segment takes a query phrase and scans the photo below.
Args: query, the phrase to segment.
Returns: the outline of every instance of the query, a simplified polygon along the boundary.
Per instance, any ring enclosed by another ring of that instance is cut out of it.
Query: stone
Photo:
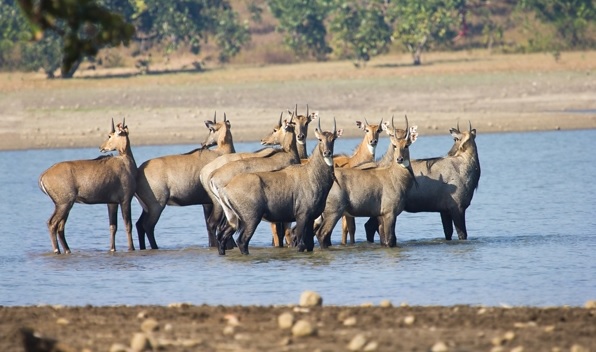
[[[118,343],[115,343],[110,346],[109,352],[128,352],[129,349],[128,348],[126,345]]]
[[[353,317],[349,317],[344,320],[343,323],[344,326],[353,326],[357,324],[357,318],[352,316]]]
[[[596,300],[589,300],[585,303],[584,307],[587,309],[596,309]]]
[[[146,318],[141,324],[141,330],[146,333],[150,333],[158,330],[159,328],[159,324],[156,319],[152,318]]]
[[[389,300],[382,300],[379,305],[382,307],[387,308],[389,308],[393,306],[392,302]]]
[[[448,346],[444,343],[444,342],[440,341],[434,344],[431,349],[431,352],[448,352],[449,350]]]
[[[316,331],[314,326],[308,321],[304,320],[298,320],[294,325],[292,328],[292,335],[297,337],[301,337],[314,335]]]
[[[300,300],[300,304],[298,304],[302,307],[310,307],[321,306],[322,304],[322,298],[317,292],[311,291],[304,291],[301,295]]]
[[[379,346],[378,342],[376,341],[371,341],[364,346],[363,351],[368,352],[377,351]]]
[[[147,336],[143,333],[139,332],[134,334],[131,340],[131,350],[134,352],[140,352],[148,350],[151,350],[151,346],[150,341]]]
[[[358,335],[354,336],[350,342],[347,347],[349,351],[359,351],[363,349],[367,342],[367,341],[366,337],[362,334],[356,334]]]
[[[410,315],[404,318],[404,324],[409,325],[410,325],[414,324],[415,320],[416,320],[414,316]]]
[[[280,314],[278,317],[278,325],[280,329],[291,329],[294,323],[294,315],[288,312],[287,312]]]

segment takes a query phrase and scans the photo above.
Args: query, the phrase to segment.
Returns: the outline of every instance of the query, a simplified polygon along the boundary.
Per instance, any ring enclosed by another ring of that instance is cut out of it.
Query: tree
[[[284,43],[300,58],[304,58],[310,56],[318,60],[325,60],[327,55],[331,50],[328,45],[326,39],[327,31],[324,23],[330,11],[330,1],[326,0],[266,0],[270,10],[279,22],[278,30],[284,34]]]
[[[162,43],[166,44],[166,51],[176,50],[182,43],[187,44],[193,54],[198,54],[201,49],[201,44],[206,41],[210,35],[214,37],[217,45],[220,50],[219,57],[220,62],[226,62],[240,51],[241,46],[250,39],[247,25],[239,23],[237,14],[232,10],[228,1],[220,0],[205,1],[201,0],[170,1],[154,0],[136,0],[137,11],[133,21],[139,33],[143,35],[144,40],[151,44]]]
[[[14,53],[18,42],[28,40],[31,38],[26,20],[22,15],[15,0],[5,0],[0,5],[0,67],[4,67],[12,65],[11,57]]]
[[[390,3],[387,11],[391,22],[395,24],[394,31],[394,35],[408,50],[412,55],[414,65],[420,65],[422,51],[428,48],[434,42],[445,42],[446,40],[455,36],[453,25],[457,22],[458,10],[466,0],[429,0],[425,1],[413,0],[401,0],[399,1]]]
[[[336,49],[340,57],[346,57],[355,60],[357,67],[363,66],[372,57],[383,53],[387,51],[388,46],[391,42],[392,28],[385,22],[385,2],[382,0],[373,0],[371,1],[352,1],[346,2],[340,1],[337,7],[337,10],[333,12],[333,18],[330,24],[330,32],[334,34],[333,38]]]
[[[582,47],[592,44],[586,35],[589,26],[596,21],[596,12],[595,5],[593,0],[557,0],[553,1],[535,0],[522,0],[519,4],[521,8],[535,11],[539,19],[546,23],[553,24],[560,38],[567,42],[569,47]]]
[[[101,48],[123,44],[127,45],[134,33],[134,27],[124,21],[122,16],[109,10],[92,0],[61,0],[49,1],[19,0],[20,5],[32,28],[33,38],[38,41],[44,37],[46,31],[52,31],[60,36],[63,44],[61,66],[61,78],[71,78],[84,58],[88,56],[94,57]]]

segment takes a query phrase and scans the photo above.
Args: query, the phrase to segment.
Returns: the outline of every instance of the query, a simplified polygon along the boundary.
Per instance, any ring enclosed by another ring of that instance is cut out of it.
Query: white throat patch
[[[403,161],[400,165],[405,168],[408,168],[410,165],[410,161],[406,159],[406,160]]]
[[[297,139],[297,143],[303,145],[305,144],[305,141],[301,141]]]
[[[375,144],[375,146],[368,144],[367,143],[368,151],[373,155],[375,154],[376,146]]]
[[[333,167],[333,158],[331,157],[324,157],[324,160],[327,165],[331,167],[332,165]]]

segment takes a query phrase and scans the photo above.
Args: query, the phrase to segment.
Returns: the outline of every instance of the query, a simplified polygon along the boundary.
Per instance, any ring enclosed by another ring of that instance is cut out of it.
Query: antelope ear
[[[380,123],[381,130],[385,131],[389,134],[390,134],[389,131],[389,122],[387,121]]]
[[[457,139],[461,139],[461,134],[459,130],[452,128],[450,129],[450,133],[452,137]]]
[[[359,129],[364,129],[365,127],[364,123],[363,125],[361,121],[356,121],[356,124]]]
[[[212,127],[215,123],[213,121],[209,120],[205,120],[204,122],[207,128],[209,129],[213,128]]]
[[[473,129],[470,131],[472,135],[476,136],[476,129]]]
[[[418,137],[417,126],[413,126],[411,127],[410,128],[410,144],[415,142],[416,141]]]
[[[317,111],[310,113],[310,116],[308,116],[309,120],[312,121],[318,118],[319,116],[319,112]]]
[[[340,129],[336,131],[336,138],[339,138],[343,133],[343,129]]]

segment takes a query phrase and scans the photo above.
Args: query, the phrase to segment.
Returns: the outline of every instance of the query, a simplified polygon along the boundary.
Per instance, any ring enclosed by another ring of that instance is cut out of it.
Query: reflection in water
[[[59,304],[75,305],[156,304],[187,302],[198,304],[295,304],[304,289],[320,291],[326,304],[345,305],[389,299],[395,304],[402,302],[425,305],[437,304],[582,305],[589,299],[594,299],[596,263],[596,219],[593,215],[596,208],[595,155],[586,146],[596,141],[596,131],[485,135],[480,132],[477,140],[483,172],[479,188],[467,213],[469,240],[445,242],[439,214],[403,213],[397,220],[398,248],[383,248],[366,242],[363,227],[365,219],[357,219],[356,245],[340,246],[340,226],[336,226],[330,250],[299,253],[289,248],[272,248],[269,223],[260,224],[250,244],[250,256],[242,256],[236,248],[221,256],[208,246],[202,207],[167,207],[157,227],[159,250],[128,252],[121,219],[116,241],[118,252],[108,253],[109,235],[106,206],[74,205],[65,234],[74,253],[60,256],[52,254],[46,223],[53,209],[51,201],[37,188],[37,176],[55,161],[96,157],[96,149],[71,149],[0,153],[0,169],[15,171],[0,173],[3,200],[0,204],[2,235],[0,305]],[[453,140],[447,135],[434,137],[421,136],[410,152],[413,157],[422,158],[442,155],[450,146]],[[189,146],[135,147],[138,163],[159,155],[186,152]],[[339,139],[337,152],[350,152],[358,141]],[[552,169],[552,160],[567,160],[565,169]],[[256,144],[239,144],[238,151],[257,149]],[[514,144],[520,148],[503,153],[503,146]],[[140,208],[135,201],[133,208],[134,220],[140,215]]]

